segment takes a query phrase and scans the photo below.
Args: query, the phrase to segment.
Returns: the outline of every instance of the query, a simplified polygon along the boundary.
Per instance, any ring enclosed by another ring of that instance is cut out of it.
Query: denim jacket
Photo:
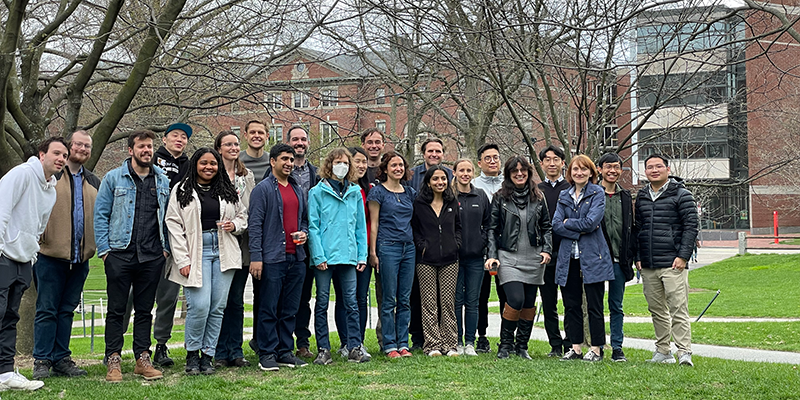
[[[250,253],[251,262],[280,263],[286,260],[286,249],[285,232],[283,228],[283,202],[276,177],[270,173],[266,178],[256,185],[251,194],[248,220]],[[299,230],[308,234],[307,197],[294,178],[289,175],[288,180],[296,195],[299,203],[298,216],[298,226]],[[304,246],[297,245],[296,250],[297,261],[304,261],[306,256]]]
[[[129,246],[133,229],[136,195],[136,185],[129,171],[128,164],[129,160],[125,160],[121,166],[107,173],[101,183],[95,203],[94,212],[94,227],[98,258],[113,250],[124,250]],[[153,166],[157,190],[159,209],[157,210],[160,240],[164,251],[169,252],[168,237],[164,220],[170,192],[169,181],[163,170],[156,166]]]

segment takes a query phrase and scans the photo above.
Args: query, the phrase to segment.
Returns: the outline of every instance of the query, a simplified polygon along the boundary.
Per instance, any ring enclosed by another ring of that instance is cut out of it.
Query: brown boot
[[[302,347],[297,349],[296,355],[297,357],[306,358],[310,358],[314,357],[314,354],[310,352],[308,348],[306,347]]]
[[[140,357],[136,361],[135,369],[134,370],[134,374],[141,375],[144,379],[149,380],[154,380],[161,379],[163,376],[162,372],[154,368],[151,361],[149,350],[141,353]]]
[[[119,353],[114,353],[108,357],[107,364],[107,374],[105,378],[107,382],[117,383],[122,381],[121,362],[121,358]]]

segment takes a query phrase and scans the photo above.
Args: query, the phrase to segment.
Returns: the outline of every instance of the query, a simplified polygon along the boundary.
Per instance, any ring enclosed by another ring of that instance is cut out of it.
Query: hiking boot
[[[164,344],[157,344],[152,360],[153,363],[162,367],[168,367],[174,365],[174,360],[169,357],[168,354],[169,352],[167,346]]]
[[[486,337],[482,336],[478,338],[475,348],[476,353],[488,353],[491,351],[491,347],[490,343]]]
[[[185,372],[188,375],[198,375],[200,372],[200,360],[199,351],[187,351],[186,359]]]
[[[212,364],[212,356],[202,353],[201,354],[199,364],[199,369],[202,374],[207,375],[215,374],[215,370]]]
[[[33,379],[39,380],[40,379],[44,379],[50,377],[50,373],[51,363],[49,360],[35,360],[33,370]]]
[[[108,382],[116,383],[122,381],[121,362],[121,358],[118,352],[113,354],[107,358],[107,374],[105,380]]]
[[[26,377],[19,373],[19,369],[17,367],[14,372],[10,378],[4,382],[0,383],[0,391],[11,390],[23,390],[34,391],[39,389],[44,386],[44,382],[37,380],[28,380]]]
[[[363,344],[359,347],[362,355],[362,362],[367,362],[371,361],[371,356],[368,352],[366,347]]]
[[[564,356],[559,359],[561,361],[565,361],[578,360],[582,358],[583,357],[581,353],[576,353],[573,349],[569,349],[564,355]]]
[[[348,356],[348,362],[352,362],[357,363],[365,362],[363,358],[363,354],[361,350],[361,346],[353,348],[349,353]]]
[[[286,367],[291,368],[300,367],[304,367],[308,365],[307,363],[290,352],[278,357],[277,362],[279,367]]]
[[[337,354],[343,358],[348,358],[350,352],[344,344],[343,346],[341,346],[337,352]]]
[[[603,356],[594,352],[595,351],[589,350],[585,356],[584,354],[583,360],[589,362],[598,362],[603,360]]]
[[[332,363],[333,362],[331,354],[329,349],[320,349],[317,356],[314,360],[313,363],[316,365],[328,365]]]
[[[259,366],[261,370],[266,371],[279,371],[279,365],[276,360],[275,355],[264,355],[260,357],[259,362]]]
[[[54,364],[52,368],[52,372],[54,376],[64,376],[71,377],[82,376],[87,375],[87,371],[77,367],[76,363],[68,356],[59,361]]]
[[[231,363],[227,360],[216,359],[214,363],[214,368],[218,369],[227,367],[232,366],[232,363]]]
[[[564,355],[560,346],[557,347],[551,347],[551,352],[547,354],[547,357],[556,358],[560,358]]]
[[[652,358],[653,359],[647,360],[647,362],[658,363],[673,364],[677,362],[676,361],[671,352],[668,354],[664,354],[657,351],[655,351]]]
[[[146,380],[154,380],[161,379],[163,376],[162,372],[154,368],[151,359],[149,351],[143,351],[139,357],[136,362],[134,370],[134,374],[142,376]]]
[[[243,367],[248,367],[252,364],[249,361],[242,357],[240,357],[233,359],[233,361],[228,365],[233,366],[240,368]]]
[[[694,366],[692,361],[691,354],[692,353],[684,352],[679,357],[679,365],[683,365],[692,367]]]
[[[298,357],[305,358],[313,358],[314,356],[307,347],[299,347],[295,355]]]
[[[627,360],[622,349],[620,348],[618,349],[612,349],[612,357],[611,357],[614,362],[627,362]]]

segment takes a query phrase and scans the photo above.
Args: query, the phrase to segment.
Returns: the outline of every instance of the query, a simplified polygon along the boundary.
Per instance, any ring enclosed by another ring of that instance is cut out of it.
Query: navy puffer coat
[[[688,261],[692,255],[698,231],[698,221],[696,204],[690,191],[686,189],[682,181],[675,178],[670,178],[665,191],[654,201],[650,198],[649,185],[639,190],[635,205],[635,218],[638,229],[638,253],[636,259],[640,261],[643,268],[671,268],[676,256]]]

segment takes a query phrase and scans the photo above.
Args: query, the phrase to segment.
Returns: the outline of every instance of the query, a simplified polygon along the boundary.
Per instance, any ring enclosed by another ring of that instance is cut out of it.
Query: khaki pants
[[[648,308],[651,314],[655,332],[657,351],[663,354],[670,354],[670,334],[678,349],[678,356],[685,352],[691,353],[691,328],[688,311],[688,273],[686,269],[680,271],[669,268],[660,268],[656,269],[644,268],[641,271],[643,286],[643,292],[648,304]]]

